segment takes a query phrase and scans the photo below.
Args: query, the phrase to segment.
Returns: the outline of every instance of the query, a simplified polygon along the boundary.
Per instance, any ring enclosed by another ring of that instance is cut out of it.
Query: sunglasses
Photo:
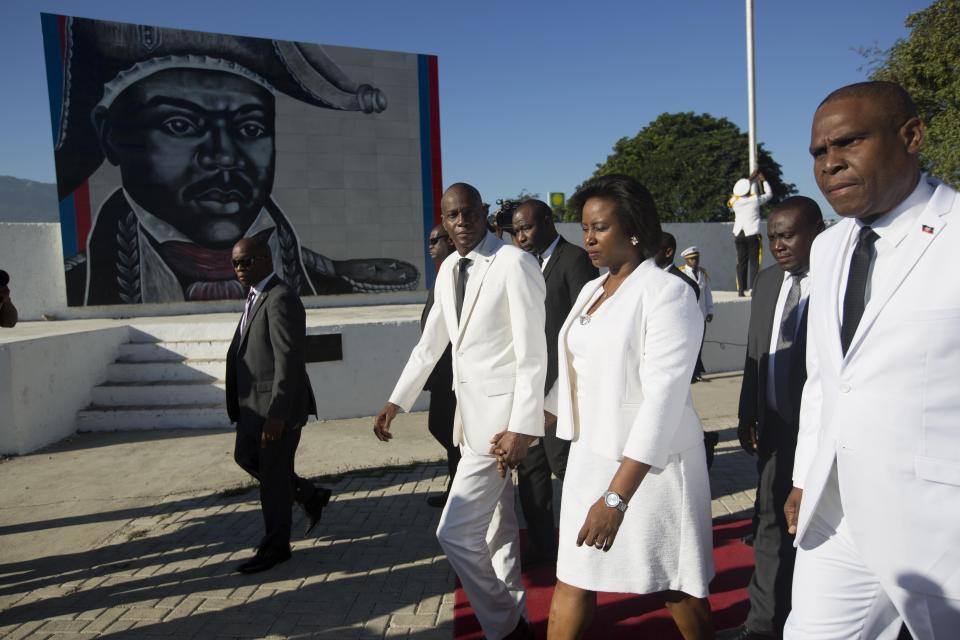
[[[449,236],[447,235],[440,235],[442,236],[433,237],[429,238],[429,243],[430,245],[434,245],[440,242],[441,240],[449,238]]]
[[[264,258],[266,256],[251,256],[246,258],[236,259],[232,259],[231,262],[234,268],[248,268],[258,261]]]

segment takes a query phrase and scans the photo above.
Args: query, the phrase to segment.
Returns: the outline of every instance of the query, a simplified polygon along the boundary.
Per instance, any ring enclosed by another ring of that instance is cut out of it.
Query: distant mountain
[[[59,222],[59,213],[56,184],[44,183],[8,176],[0,176],[0,222]]]

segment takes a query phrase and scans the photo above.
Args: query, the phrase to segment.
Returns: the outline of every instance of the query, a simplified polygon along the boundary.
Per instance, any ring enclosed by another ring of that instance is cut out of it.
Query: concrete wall
[[[0,268],[8,272],[10,276],[11,298],[18,310],[21,320],[38,320],[43,313],[59,311],[66,308],[66,290],[62,275],[63,257],[59,224],[43,223],[0,223]]]
[[[363,324],[308,329],[308,333],[341,333],[344,359],[340,361],[308,364],[308,370],[321,418],[331,419],[372,416],[377,414],[389,397],[412,350],[419,338],[419,319],[400,321],[386,321]],[[416,411],[427,410],[430,394],[422,393],[412,409]]]
[[[226,346],[236,325],[236,314],[207,315],[123,320],[83,320],[43,323],[26,323],[0,335],[0,407],[4,408],[0,425],[0,454],[24,454],[74,433],[77,413],[90,405],[93,387],[106,381],[108,366],[115,361],[120,345],[134,338],[138,341],[217,340]],[[333,362],[312,363],[307,366],[322,419],[375,416],[387,399],[419,335],[420,305],[402,305],[377,307],[312,310],[307,314],[308,334],[341,334],[344,359]],[[716,294],[715,320],[707,326],[703,355],[707,373],[738,370],[743,366],[746,328],[749,322],[749,300],[725,291]],[[413,409],[426,410],[429,394],[421,394]],[[115,428],[138,428],[135,423]]]
[[[682,264],[679,253],[693,244],[699,248],[701,256],[701,264],[709,273],[713,290],[736,291],[736,252],[732,230],[733,223],[665,223],[662,228],[677,238],[677,263]],[[583,247],[582,232],[579,223],[562,223],[557,225],[560,232],[568,240]],[[761,226],[763,253],[761,268],[773,264],[766,239],[766,221]]]
[[[107,366],[115,360],[119,345],[126,341],[129,331],[127,327],[119,326],[0,343],[0,437],[0,454],[24,454],[73,434],[77,412],[91,403],[91,389],[105,379]]]

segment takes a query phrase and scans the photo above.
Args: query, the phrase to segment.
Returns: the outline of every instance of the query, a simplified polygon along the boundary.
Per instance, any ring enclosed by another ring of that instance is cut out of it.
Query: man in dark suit
[[[659,251],[654,257],[655,264],[662,269],[680,278],[685,282],[693,289],[698,301],[700,297],[700,287],[694,280],[682,272],[674,263],[674,259],[677,245],[675,236],[667,232],[663,232],[661,236],[661,242]]]
[[[308,416],[318,412],[305,365],[305,311],[297,293],[275,275],[269,245],[253,238],[243,238],[232,249],[232,261],[238,280],[248,291],[244,312],[228,351],[226,378],[226,398],[229,417],[236,424],[235,459],[238,465],[258,480],[265,532],[254,557],[237,568],[244,573],[264,571],[291,557],[290,540],[293,501],[300,503],[308,515],[307,533],[316,525],[330,496],[329,489],[317,488],[294,472],[294,459],[301,432]]]
[[[434,495],[427,498],[428,506],[441,508],[445,506],[451,485],[461,457],[459,446],[453,442],[453,425],[456,408],[456,396],[453,390],[453,380],[451,347],[448,343],[447,347],[424,386],[424,390],[431,392],[428,414],[428,428],[433,437],[446,449],[448,466],[448,485],[443,495]],[[436,225],[428,237],[429,246],[428,251],[438,266],[455,248],[443,225]],[[421,316],[421,333],[434,302],[434,289],[431,288]]]
[[[557,378],[557,363],[558,333],[585,283],[600,275],[583,249],[564,240],[557,232],[550,207],[540,200],[530,199],[520,204],[512,215],[512,227],[517,246],[538,258],[546,283],[546,319],[545,326],[548,354],[545,394],[549,393]],[[557,551],[551,474],[563,481],[570,442],[555,437],[555,417],[553,422],[545,425],[545,435],[541,440],[541,446],[531,448],[526,458],[518,467],[519,495],[527,527],[529,550],[524,556],[525,564],[556,560]]]
[[[783,507],[792,486],[793,463],[797,440],[801,394],[806,378],[805,356],[806,338],[806,301],[808,290],[810,249],[814,239],[824,228],[821,212],[815,201],[801,195],[783,200],[768,218],[769,247],[778,264],[760,272],[754,285],[747,343],[747,351],[740,397],[738,436],[746,453],[758,455],[758,482],[753,523],[755,570],[748,589],[751,607],[745,625],[728,633],[727,637],[745,640],[780,638],[791,606],[791,591],[795,551],[792,537],[788,533]]]

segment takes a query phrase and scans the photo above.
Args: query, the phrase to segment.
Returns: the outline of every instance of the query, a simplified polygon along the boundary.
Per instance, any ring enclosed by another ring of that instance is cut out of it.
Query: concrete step
[[[224,403],[225,383],[219,382],[212,384],[204,382],[192,382],[184,384],[141,384],[131,383],[115,385],[107,384],[95,387],[92,391],[92,405],[104,407],[123,407],[148,405],[161,406],[190,405],[197,404],[202,405]]]
[[[208,405],[190,405],[142,406],[119,409],[113,409],[98,407],[91,407],[78,413],[77,430],[81,432],[100,431],[138,430],[177,428],[194,428],[198,429],[227,428],[231,426],[224,406],[212,404]]]
[[[107,383],[138,382],[142,383],[174,381],[201,381],[212,382],[225,379],[226,365],[225,359],[195,360],[191,359],[180,362],[173,361],[169,362],[131,363],[116,362],[108,366],[107,377]]]
[[[222,322],[184,322],[145,324],[138,324],[130,329],[130,342],[139,343],[195,341],[231,341],[242,313],[242,300],[240,304],[241,311],[234,316],[230,315]]]
[[[170,342],[133,342],[120,345],[117,362],[125,363],[148,362],[178,362],[188,359],[195,359],[212,360],[225,359],[230,342],[226,341],[172,341]]]

